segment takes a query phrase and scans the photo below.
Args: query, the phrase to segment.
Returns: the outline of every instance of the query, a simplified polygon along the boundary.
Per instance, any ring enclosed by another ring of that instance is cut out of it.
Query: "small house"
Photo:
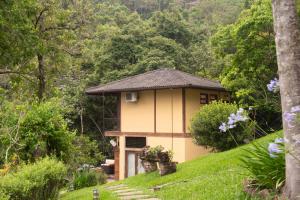
[[[180,71],[173,69],[159,69],[108,83],[104,85],[89,88],[85,91],[89,95],[114,95],[119,97],[118,112],[118,126],[113,130],[105,132],[105,136],[111,136],[116,137],[115,158],[115,175],[116,179],[123,179],[143,172],[143,168],[139,159],[139,153],[143,147],[147,145],[152,147],[160,145],[174,152],[173,160],[181,163],[195,158],[208,153],[207,149],[201,146],[194,144],[189,130],[191,119],[196,112],[209,102],[221,99],[225,101],[229,100],[228,94],[220,84],[219,82],[196,76]]]

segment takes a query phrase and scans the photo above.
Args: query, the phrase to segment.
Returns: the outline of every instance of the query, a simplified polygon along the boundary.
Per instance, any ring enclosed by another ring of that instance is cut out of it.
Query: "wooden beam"
[[[154,90],[154,133],[156,133],[156,90]]]
[[[185,135],[186,131],[186,93],[185,88],[182,88],[182,120],[183,132]]]
[[[157,133],[151,132],[129,132],[111,131],[106,131],[105,134],[105,136],[114,136],[118,137],[119,136],[136,137],[172,137],[172,133],[168,133],[156,132]],[[189,138],[192,136],[188,133],[173,133],[173,137],[176,138]]]

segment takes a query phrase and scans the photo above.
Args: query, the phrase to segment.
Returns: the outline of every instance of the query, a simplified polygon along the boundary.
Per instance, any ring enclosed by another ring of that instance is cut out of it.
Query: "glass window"
[[[146,146],[146,137],[126,137],[126,148],[142,148]]]
[[[216,94],[210,94],[210,102],[213,101],[217,101],[218,99],[218,95]]]
[[[205,94],[201,93],[200,96],[200,104],[208,104],[208,94]]]

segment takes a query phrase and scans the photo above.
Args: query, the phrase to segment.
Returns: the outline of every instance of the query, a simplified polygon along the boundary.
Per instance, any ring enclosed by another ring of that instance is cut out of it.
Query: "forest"
[[[283,129],[280,92],[270,90],[278,80],[278,69],[274,25],[274,12],[271,0],[21,0],[1,0],[0,5],[0,176],[6,177],[0,185],[0,200],[2,188],[12,179],[18,184],[29,184],[21,182],[23,174],[35,172],[40,164],[46,168],[56,165],[51,172],[58,182],[48,192],[55,199],[63,181],[61,177],[73,177],[76,181],[76,170],[85,164],[96,166],[113,157],[111,138],[104,136],[104,132],[113,127],[112,119],[116,119],[116,98],[97,95],[88,95],[84,92],[88,87],[103,84],[123,78],[162,68],[177,69],[197,76],[219,81],[225,89],[229,92],[232,106],[219,102],[207,108],[208,112],[215,113],[214,109],[222,108],[234,111],[239,108],[237,113],[242,112],[241,108],[248,108],[251,113],[250,117],[258,128],[254,130],[255,134],[272,133]],[[296,0],[297,13],[300,17],[300,0]],[[29,194],[30,199],[35,195],[47,195],[42,192]],[[19,166],[25,166],[22,173],[18,171]],[[21,199],[25,199],[20,191],[16,191]],[[212,121],[211,117],[207,117],[208,124]],[[66,172],[73,171],[75,175],[70,175]],[[11,172],[19,175],[10,177]],[[26,185],[15,188],[26,188]],[[74,181],[72,187],[77,187]],[[225,137],[224,144],[228,142]],[[218,128],[216,134],[220,134]],[[42,176],[36,175],[42,180]],[[9,199],[6,195],[3,199]]]
[[[67,121],[67,126],[79,135],[84,135],[99,141],[99,148],[106,155],[109,151],[108,140],[103,138],[104,120],[101,114],[104,108],[108,116],[114,108],[111,101],[107,100],[104,105],[101,97],[87,97],[84,93],[85,88],[158,68],[174,68],[204,77],[219,80],[226,89],[231,92],[232,100],[239,104],[255,107],[256,117],[263,127],[270,131],[280,129],[281,125],[280,116],[280,104],[278,94],[268,93],[265,85],[276,75],[277,69],[271,5],[270,0],[226,0],[176,1],[168,0],[110,1],[26,0],[21,2],[9,1],[1,1],[0,30],[0,67],[0,99],[2,115],[10,114],[19,115],[18,106],[23,108],[41,103],[53,102],[54,106],[64,105],[63,116]],[[3,118],[1,126],[8,126]]]

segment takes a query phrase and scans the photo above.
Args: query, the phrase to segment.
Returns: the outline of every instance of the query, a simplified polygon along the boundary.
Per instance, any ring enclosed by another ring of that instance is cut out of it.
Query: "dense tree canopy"
[[[107,82],[158,68],[174,68],[194,74],[218,80],[231,92],[233,101],[246,106],[255,106],[259,112],[256,117],[264,116],[264,123],[272,122],[279,111],[278,97],[274,94],[266,93],[266,85],[277,73],[271,9],[269,0],[254,1],[250,0],[205,0],[201,1],[145,0],[132,1],[122,0],[89,1],[55,0],[26,0],[21,2],[11,1],[1,1],[0,6],[0,103],[7,101],[20,101],[30,103],[36,100],[45,101],[53,97],[60,98],[68,108],[68,113],[64,115],[69,119],[68,127],[77,129],[78,134],[85,134],[99,141],[99,146],[102,152],[109,152],[109,139],[103,136],[104,124],[109,125],[99,113],[106,112],[113,119],[115,110],[114,103],[116,99],[107,97],[104,103],[102,97],[88,97],[83,94],[86,87]]]

